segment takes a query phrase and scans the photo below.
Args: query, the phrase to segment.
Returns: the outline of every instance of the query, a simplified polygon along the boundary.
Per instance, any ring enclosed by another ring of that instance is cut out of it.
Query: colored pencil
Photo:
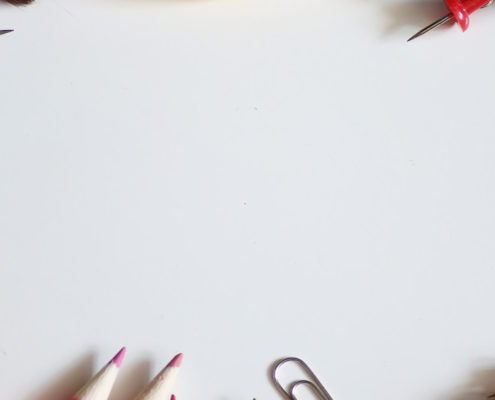
[[[135,400],[175,400],[175,396],[172,394],[173,386],[177,377],[183,358],[183,354],[179,354],[174,357],[148,385],[136,396]]]
[[[91,380],[72,397],[72,400],[107,400],[117,376],[120,367],[124,358],[126,348],[124,346]]]

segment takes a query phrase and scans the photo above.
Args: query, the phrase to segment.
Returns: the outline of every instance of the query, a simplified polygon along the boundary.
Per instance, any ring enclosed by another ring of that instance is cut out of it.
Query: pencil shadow
[[[20,6],[26,5],[31,3],[35,0],[4,0],[7,2],[13,5]]]
[[[13,4],[7,1],[2,1],[0,0],[0,9],[5,8],[10,8],[14,6]]]
[[[93,368],[95,359],[95,353],[92,352],[79,358],[68,366],[62,368],[52,381],[36,390],[25,399],[27,400],[68,400],[91,378],[94,372]]]
[[[145,360],[143,359],[135,364],[133,367],[121,372],[114,387],[110,396],[110,400],[131,400],[147,385],[151,378],[150,376],[151,372],[151,364],[149,360]]]
[[[445,395],[438,398],[437,400],[486,400],[491,394],[495,393],[495,366],[487,368],[481,368],[473,371],[473,372],[465,384],[460,387],[454,389]]]

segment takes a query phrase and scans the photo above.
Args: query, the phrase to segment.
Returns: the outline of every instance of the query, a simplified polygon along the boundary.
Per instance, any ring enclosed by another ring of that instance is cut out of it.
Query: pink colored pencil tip
[[[176,396],[173,394],[172,393],[170,400],[176,400]]]
[[[123,361],[126,351],[126,347],[122,347],[122,348],[114,357],[111,361],[112,362],[118,367],[120,367]]]
[[[180,367],[182,363],[183,359],[183,354],[181,353],[179,353],[168,363],[167,368],[172,367]]]

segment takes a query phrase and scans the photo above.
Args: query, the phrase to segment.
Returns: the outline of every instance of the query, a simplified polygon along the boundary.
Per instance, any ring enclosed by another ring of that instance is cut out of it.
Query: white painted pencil
[[[175,397],[172,393],[173,387],[179,371],[183,358],[183,354],[177,354],[166,366],[143,390],[136,396],[135,400],[175,400]]]
[[[126,348],[123,347],[92,379],[72,397],[72,400],[107,400],[117,376],[120,367],[124,358]]]

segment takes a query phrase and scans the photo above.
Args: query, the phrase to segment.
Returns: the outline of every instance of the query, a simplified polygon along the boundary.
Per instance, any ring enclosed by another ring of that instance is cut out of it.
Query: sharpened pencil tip
[[[181,353],[179,353],[170,361],[166,367],[166,368],[173,367],[180,367],[182,363],[183,359],[183,354]]]
[[[125,355],[126,349],[126,347],[122,347],[121,349],[114,357],[111,361],[113,363],[118,367],[120,367],[123,361]]]
[[[176,400],[176,396],[173,394],[172,393],[170,400]]]
[[[5,30],[0,30],[0,35],[6,34],[14,31],[12,30],[14,29],[7,29]]]

